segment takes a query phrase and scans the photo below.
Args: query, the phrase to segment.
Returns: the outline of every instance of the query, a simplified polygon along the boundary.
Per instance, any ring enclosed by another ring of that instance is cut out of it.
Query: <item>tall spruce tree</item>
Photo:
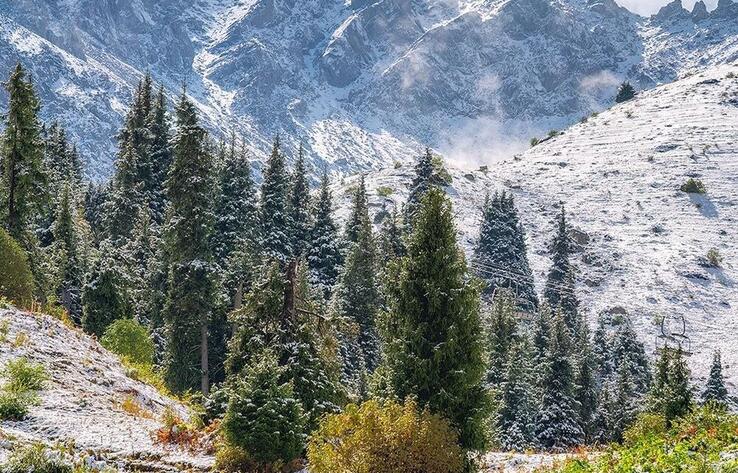
[[[575,268],[571,262],[572,242],[569,233],[569,228],[564,207],[562,206],[560,215],[557,224],[557,232],[551,245],[552,265],[547,278],[544,294],[546,300],[552,309],[560,309],[564,314],[569,330],[573,332],[577,329],[578,311],[578,302],[575,292]]]
[[[399,211],[395,207],[387,216],[382,223],[379,238],[379,248],[382,259],[385,263],[389,262],[406,255],[407,249],[404,240],[404,226]]]
[[[598,386],[596,376],[596,366],[593,354],[592,345],[587,319],[580,320],[580,327],[576,335],[575,345],[573,349],[576,357],[575,398],[578,404],[578,417],[584,436],[585,442],[589,443],[594,440],[596,435],[595,418],[598,405]]]
[[[279,136],[274,139],[272,152],[266,163],[261,190],[261,199],[260,214],[262,247],[265,257],[285,263],[289,260],[292,254],[290,235],[291,224],[288,206],[289,194],[289,178],[284,155],[282,154]]]
[[[359,181],[353,193],[351,212],[345,226],[345,240],[348,245],[355,244],[359,241],[360,235],[366,225],[370,223],[368,208],[368,199],[365,181],[365,177],[363,174],[359,177]]]
[[[399,398],[415,397],[419,404],[445,417],[459,429],[461,445],[467,449],[482,449],[486,442],[485,427],[489,412],[489,397],[484,385],[485,364],[484,357],[484,340],[480,314],[479,285],[469,274],[463,254],[457,244],[451,204],[442,190],[432,189],[427,192],[417,213],[408,246],[408,256],[402,259],[398,282],[391,288],[388,316],[392,323],[385,343],[387,370],[390,375],[390,384]]]
[[[615,321],[616,325],[612,345],[610,358],[612,361],[614,371],[620,371],[620,366],[627,362],[630,373],[630,377],[635,386],[635,391],[641,395],[645,395],[648,391],[651,381],[651,375],[648,360],[643,343],[640,342],[630,322],[626,318],[622,318]]]
[[[167,203],[166,188],[166,182],[168,171],[172,161],[170,126],[167,114],[167,104],[163,86],[160,87],[152,104],[148,119],[147,125],[150,136],[149,160],[151,168],[151,183],[149,187],[149,204],[152,220],[156,225],[164,224]]]
[[[319,197],[314,209],[313,224],[311,231],[311,241],[307,259],[310,270],[310,281],[321,292],[326,300],[330,299],[334,287],[336,283],[342,262],[341,247],[337,226],[332,215],[332,196],[328,174],[324,171],[321,181]]]
[[[5,197],[2,216],[8,233],[29,253],[33,253],[29,234],[31,221],[34,216],[42,213],[47,204],[46,190],[47,180],[43,166],[43,145],[39,116],[40,104],[33,85],[24,68],[19,62],[4,86],[9,96],[7,112],[4,116],[4,129],[1,145],[2,167],[2,181]],[[32,272],[36,265],[31,260]]]
[[[291,179],[292,183],[290,190],[288,205],[289,211],[291,246],[293,257],[299,258],[306,255],[309,248],[311,238],[310,237],[311,224],[310,219],[310,191],[305,162],[303,147],[300,145],[297,157]]]
[[[489,356],[489,363],[487,377],[488,384],[495,389],[499,388],[505,379],[505,375],[508,370],[507,362],[509,361],[511,347],[517,342],[518,334],[518,329],[515,311],[515,297],[512,292],[503,289],[496,294],[488,319],[487,336],[487,349]]]
[[[120,280],[119,269],[112,257],[112,248],[109,242],[103,241],[100,248],[100,256],[94,264],[82,292],[83,313],[82,318],[82,327],[88,333],[101,337],[109,325],[116,320],[127,316],[126,298]]]
[[[55,250],[57,254],[59,268],[58,283],[56,290],[57,300],[69,313],[75,320],[79,321],[82,313],[81,300],[81,294],[84,275],[84,269],[79,252],[81,244],[76,226],[75,218],[76,210],[68,183],[63,189],[58,208],[53,231],[55,242]]]
[[[167,324],[167,354],[165,362],[165,380],[174,392],[183,392],[190,389],[199,389],[207,395],[209,384],[208,328],[214,305],[214,291],[212,252],[210,244],[214,218],[211,188],[212,157],[205,147],[206,131],[199,125],[195,107],[183,92],[176,109],[177,130],[174,142],[174,156],[167,183],[167,192],[170,204],[166,233],[166,242],[170,268],[167,298],[164,311]]]
[[[720,351],[716,351],[713,355],[713,360],[709,376],[704,390],[701,397],[703,402],[716,404],[724,407],[727,406],[728,400],[728,392],[725,386],[723,375],[723,371]]]
[[[517,306],[522,310],[534,312],[538,305],[533,276],[528,260],[524,231],[519,219],[512,195],[504,193],[486,197],[482,212],[482,222],[478,241],[474,250],[474,263],[479,275],[485,282],[484,295],[491,298],[498,289],[507,289],[514,292]]]
[[[159,240],[158,230],[152,220],[149,207],[142,207],[133,228],[131,238],[125,249],[127,274],[125,278],[131,300],[132,314],[139,322],[149,325],[152,318],[154,293],[156,289],[152,285],[152,268]]]
[[[649,404],[652,411],[661,415],[666,419],[667,425],[671,425],[674,420],[688,413],[692,406],[692,399],[689,384],[689,372],[685,362],[682,350],[668,347],[663,347],[655,367],[654,381],[649,396]]]
[[[410,191],[405,208],[405,223],[407,228],[411,230],[417,212],[420,207],[423,198],[426,192],[431,188],[444,186],[443,180],[436,171],[433,161],[433,155],[430,148],[426,148],[425,152],[418,160],[415,166],[415,175],[410,186]]]
[[[349,247],[344,268],[335,291],[335,309],[337,316],[359,328],[355,338],[345,333],[342,338],[342,347],[347,379],[352,380],[354,385],[364,377],[364,368],[370,373],[376,369],[380,358],[379,343],[377,331],[376,317],[380,308],[380,296],[376,273],[377,265],[376,256],[376,246],[371,223],[369,218],[363,177],[354,195],[354,206],[351,214],[356,217],[355,224],[347,226],[347,234],[356,234],[356,239]]]
[[[536,438],[542,448],[552,451],[564,451],[583,443],[584,437],[578,418],[578,412],[580,407],[575,395],[576,386],[575,381],[576,372],[572,362],[572,351],[570,333],[561,310],[559,310],[553,321],[544,375],[540,380],[542,395],[539,411],[536,420]]]
[[[525,335],[517,339],[511,347],[506,364],[507,368],[502,385],[501,396],[501,406],[498,413],[498,430],[500,434],[500,444],[504,450],[515,451],[523,451],[534,447],[536,442],[534,434],[535,408],[534,370],[532,366],[534,354],[531,343]]]

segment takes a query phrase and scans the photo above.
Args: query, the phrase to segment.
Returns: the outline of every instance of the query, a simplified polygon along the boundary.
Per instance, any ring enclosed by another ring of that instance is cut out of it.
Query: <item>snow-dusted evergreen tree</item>
[[[148,158],[150,150],[150,134],[146,124],[151,107],[151,83],[149,75],[140,82],[134,95],[133,102],[126,116],[124,125],[118,136],[119,149],[116,161],[116,170],[114,175],[106,213],[106,228],[108,237],[116,249],[123,248],[131,239],[134,226],[141,207],[148,206],[147,183],[151,181],[151,167]]]
[[[165,236],[170,267],[167,297],[164,312],[167,325],[167,353],[165,361],[165,378],[172,391],[183,392],[190,389],[200,389],[204,394],[209,390],[208,328],[213,309],[215,292],[211,244],[211,237],[214,221],[211,186],[212,158],[205,148],[204,143],[206,132],[198,123],[195,107],[183,92],[176,109],[177,130],[174,142],[174,155],[167,182],[167,192],[170,204]]]
[[[532,336],[533,340],[533,347],[535,358],[535,363],[540,369],[544,366],[548,356],[548,349],[551,338],[551,331],[553,315],[549,306],[545,303],[542,303],[536,315],[534,321],[533,332]]]
[[[505,380],[505,375],[508,370],[507,362],[510,358],[511,347],[518,341],[518,331],[516,315],[515,297],[513,293],[506,289],[502,289],[495,296],[487,321],[487,349],[489,360],[487,376],[487,384],[494,389],[498,389]]]
[[[578,302],[575,292],[575,268],[571,261],[572,245],[565,210],[563,205],[557,223],[557,231],[551,246],[552,266],[547,278],[544,294],[546,300],[552,309],[562,311],[570,331],[575,331],[577,327],[578,313]]]
[[[311,229],[310,200],[310,191],[305,164],[304,154],[302,145],[300,145],[294,169],[291,178],[291,185],[288,203],[290,228],[291,246],[293,257],[299,258],[306,255],[311,241],[310,234]]]
[[[126,263],[126,285],[129,289],[131,300],[132,314],[138,321],[144,324],[148,324],[152,317],[152,301],[155,290],[152,286],[152,269],[159,239],[150,215],[150,209],[142,206],[132,231],[131,239],[125,247]]]
[[[418,160],[415,166],[415,175],[410,186],[410,193],[405,208],[405,223],[407,228],[411,231],[415,215],[419,208],[423,197],[428,190],[434,187],[439,187],[444,185],[443,180],[437,173],[433,163],[433,155],[430,148],[426,148],[425,152]]]
[[[552,451],[564,451],[583,443],[584,437],[578,418],[579,404],[576,399],[575,368],[572,362],[572,351],[570,333],[561,310],[559,310],[553,320],[546,364],[544,374],[540,381],[540,388],[542,392],[540,407],[536,420],[536,439],[542,448]]]
[[[725,386],[723,375],[721,356],[721,352],[717,351],[713,355],[713,360],[709,376],[704,390],[701,395],[703,403],[712,403],[723,406],[727,406],[728,400],[728,392]]]
[[[281,151],[279,135],[274,140],[272,152],[266,164],[266,169],[263,174],[263,180],[261,190],[260,221],[261,225],[261,247],[266,258],[279,261],[283,263],[289,260],[292,254],[290,234],[291,226],[288,207],[289,195],[289,177],[284,156]]]
[[[595,418],[598,402],[598,385],[596,375],[596,366],[587,319],[583,317],[580,321],[579,328],[577,332],[573,352],[576,358],[575,397],[579,405],[578,418],[584,434],[584,440],[588,443],[595,439]]]
[[[321,181],[319,197],[314,209],[313,224],[311,231],[311,241],[307,260],[310,270],[310,278],[312,285],[321,292],[326,300],[330,299],[334,287],[336,283],[342,262],[341,247],[338,229],[332,215],[332,194],[329,186],[330,184],[327,172],[324,172]]]
[[[109,325],[116,320],[127,316],[126,298],[123,293],[120,281],[119,269],[112,257],[113,249],[109,242],[103,241],[100,248],[100,256],[94,264],[91,272],[83,289],[82,296],[83,311],[82,320],[82,327],[88,333],[101,337]]]
[[[635,97],[635,90],[633,86],[628,82],[623,82],[618,89],[617,94],[615,99],[616,103],[622,103],[631,100]]]
[[[152,220],[156,225],[164,224],[167,203],[166,188],[166,181],[172,158],[170,127],[167,111],[166,97],[163,86],[161,86],[153,101],[148,119],[148,128],[150,135],[150,146],[148,159],[150,163],[152,180],[148,190],[149,207],[151,212]]]
[[[451,204],[442,190],[433,188],[427,192],[415,217],[414,230],[408,241],[408,256],[402,259],[398,282],[390,287],[388,315],[390,321],[385,346],[386,367],[394,393],[401,399],[415,397],[420,405],[447,418],[460,431],[460,443],[464,449],[483,449],[486,442],[486,425],[489,414],[489,397],[484,386],[485,365],[484,354],[484,338],[480,314],[479,285],[470,275],[462,252],[457,243]]]
[[[532,312],[536,310],[538,303],[532,272],[528,260],[524,231],[519,219],[512,194],[501,193],[491,197],[487,196],[483,207],[479,238],[474,250],[474,261],[479,277],[486,282],[483,294],[490,299],[498,289],[510,289],[516,296],[516,304],[522,310]]]
[[[335,291],[335,314],[357,328],[357,334],[343,333],[341,339],[346,379],[355,387],[364,378],[364,368],[370,373],[377,367],[380,356],[376,321],[376,317],[380,307],[380,296],[377,278],[376,246],[368,211],[363,176],[355,192],[351,219],[347,227],[346,235],[356,235],[349,246],[345,264]]]
[[[498,413],[498,430],[500,434],[500,445],[504,450],[513,451],[524,451],[535,446],[534,426],[536,410],[533,362],[534,353],[529,339],[525,336],[520,336],[511,346],[506,364],[507,368],[501,388],[501,406]]]
[[[640,342],[628,319],[623,318],[616,321],[615,332],[612,343],[612,348],[610,357],[612,361],[614,370],[619,371],[621,366],[627,361],[630,372],[630,377],[635,386],[635,390],[642,395],[646,394],[649,388],[651,380],[651,374],[648,360],[643,343]]]
[[[95,244],[99,245],[104,236],[104,225],[106,202],[108,187],[102,184],[88,183],[84,195],[84,200],[83,204],[84,210],[84,216],[90,227],[92,237]]]
[[[382,259],[385,263],[396,259],[405,256],[407,251],[404,239],[404,227],[400,213],[395,207],[387,216],[382,223],[379,236],[379,249]]]
[[[58,262],[58,283],[56,290],[57,301],[66,309],[73,318],[79,321],[82,313],[81,300],[81,294],[85,270],[79,251],[82,245],[77,231],[75,202],[73,202],[69,185],[64,186],[57,210],[53,231],[55,241],[54,246]]]
[[[688,413],[692,406],[692,398],[689,383],[689,372],[681,349],[665,347],[661,349],[661,353],[656,365],[653,385],[649,394],[649,404],[652,411],[664,416],[669,426],[676,419]]]
[[[597,319],[597,325],[593,335],[592,346],[592,354],[595,365],[596,375],[599,380],[604,380],[610,377],[614,370],[614,362],[612,358],[612,342],[610,332],[611,327],[609,321],[610,317],[606,313],[601,313]]]
[[[43,141],[41,135],[41,126],[38,115],[40,106],[34,87],[24,68],[19,63],[12,72],[9,79],[4,85],[9,97],[9,102],[3,117],[4,132],[1,139],[2,173],[2,194],[5,199],[3,203],[0,218],[8,232],[24,249],[31,257],[31,269],[37,277],[38,262],[32,260],[34,251],[30,225],[34,216],[42,214],[48,202],[46,187],[48,183],[43,164]]]
[[[359,182],[353,192],[351,212],[346,223],[345,232],[345,241],[349,246],[358,242],[361,233],[367,222],[370,222],[368,210],[368,200],[365,181],[365,177],[362,173],[359,178]]]

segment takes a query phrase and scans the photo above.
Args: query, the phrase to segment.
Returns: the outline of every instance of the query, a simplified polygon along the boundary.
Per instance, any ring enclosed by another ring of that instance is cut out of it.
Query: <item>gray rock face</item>
[[[705,20],[709,17],[709,13],[705,4],[704,1],[700,0],[695,5],[692,12],[692,18],[695,22],[699,22]]]
[[[59,118],[78,142],[93,178],[109,176],[115,149],[114,138],[136,82],[147,69],[175,96],[184,81],[202,112],[203,121],[218,135],[235,130],[243,134],[256,157],[264,156],[274,133],[282,132],[289,150],[302,140],[314,165],[342,172],[381,167],[395,160],[411,159],[421,143],[447,150],[454,138],[487,137],[474,148],[483,148],[500,141],[527,138],[548,128],[560,128],[611,103],[615,87],[626,78],[642,88],[673,80],[687,70],[736,58],[738,47],[731,40],[738,32],[738,4],[725,0],[705,18],[706,8],[698,4],[692,16],[675,1],[652,19],[643,19],[618,6],[614,0],[458,0],[255,0],[248,2],[233,0],[16,0],[0,3],[0,65],[0,77],[5,77],[16,60],[24,62],[38,79],[45,119]],[[0,90],[0,106],[6,100]]]

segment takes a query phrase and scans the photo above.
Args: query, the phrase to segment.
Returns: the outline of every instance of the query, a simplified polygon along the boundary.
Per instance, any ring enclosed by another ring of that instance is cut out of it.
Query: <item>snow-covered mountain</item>
[[[565,205],[579,247],[577,292],[592,323],[599,313],[627,314],[650,352],[662,344],[660,318],[668,315],[665,332],[682,334],[681,316],[686,324],[684,349],[691,349],[690,366],[701,384],[707,374],[713,351],[721,348],[728,378],[734,387],[738,384],[738,201],[738,65],[718,67],[640,94],[636,99],[591,117],[524,153],[481,170],[471,171],[450,168],[454,183],[449,187],[462,243],[468,251],[473,247],[479,228],[481,208],[485,193],[506,190],[513,193],[527,232],[531,264],[540,293],[550,266],[549,247],[561,201]],[[382,219],[382,210],[401,204],[407,199],[407,187],[414,174],[410,165],[369,173],[366,178],[376,223]],[[341,216],[345,218],[350,207],[350,193],[356,177],[336,184],[335,193]],[[706,195],[688,194],[679,189],[690,177],[701,180],[707,189]],[[723,259],[720,269],[706,263],[709,249],[716,249]]]
[[[483,149],[485,157],[509,155],[532,135],[564,126],[611,101],[616,83],[628,77],[644,89],[670,81],[698,69],[738,58],[738,4],[725,0],[711,13],[701,2],[689,13],[676,1],[648,20],[633,14],[609,0],[17,0],[0,2],[0,74],[4,76],[18,59],[31,68],[43,98],[45,118],[58,117],[69,127],[88,160],[92,177],[109,175],[115,147],[114,138],[134,84],[147,69],[175,95],[184,81],[200,106],[207,124],[218,133],[238,129],[249,141],[257,157],[262,156],[274,134],[282,131],[291,147],[303,140],[316,167],[326,162],[335,171],[378,168],[392,161],[411,159],[420,144],[429,144],[460,160]]]

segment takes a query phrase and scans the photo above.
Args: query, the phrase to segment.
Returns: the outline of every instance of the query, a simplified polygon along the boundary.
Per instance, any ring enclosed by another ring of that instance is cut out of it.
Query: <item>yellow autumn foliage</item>
[[[372,399],[359,406],[350,404],[342,413],[326,417],[311,438],[307,450],[310,473],[461,473],[464,463],[462,450],[458,444],[458,434],[443,418],[418,409],[416,402],[408,401],[404,404],[389,402],[382,404]]]

